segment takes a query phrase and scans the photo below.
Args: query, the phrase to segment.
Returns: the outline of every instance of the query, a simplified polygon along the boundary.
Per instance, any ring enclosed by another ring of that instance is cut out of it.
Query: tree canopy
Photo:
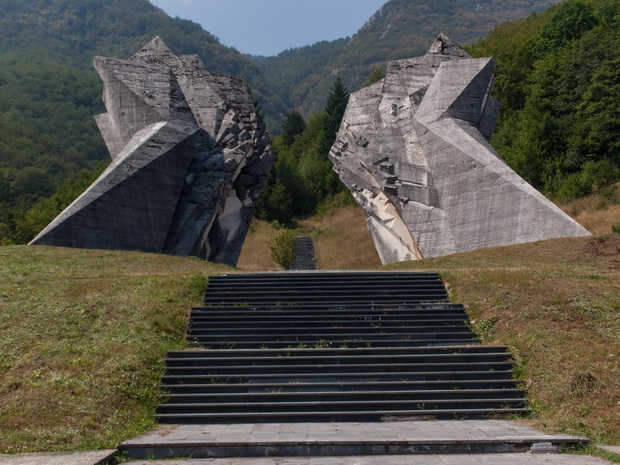
[[[495,95],[502,104],[499,122],[491,142],[507,162],[529,182],[546,193],[562,199],[571,199],[602,190],[620,180],[620,112],[618,104],[620,93],[620,3],[616,0],[568,0],[540,15],[533,15],[526,19],[500,25],[486,38],[469,49],[476,56],[494,56],[497,60]]]

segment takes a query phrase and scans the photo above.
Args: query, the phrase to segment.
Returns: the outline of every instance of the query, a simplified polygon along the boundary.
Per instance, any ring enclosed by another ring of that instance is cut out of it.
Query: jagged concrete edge
[[[119,174],[118,169],[137,155],[137,151],[143,148],[146,143],[163,129],[167,128],[178,133],[179,138],[172,143],[162,146],[159,155],[146,159],[137,159],[138,163],[131,166],[132,172],[129,176],[160,157],[167,153],[181,142],[192,136],[201,129],[188,133],[183,133],[171,122],[158,122],[138,131],[123,150],[94,182],[35,237],[29,244],[34,245],[44,242],[44,238],[53,231],[56,227],[69,219],[74,215],[113,188],[128,179],[127,173]]]

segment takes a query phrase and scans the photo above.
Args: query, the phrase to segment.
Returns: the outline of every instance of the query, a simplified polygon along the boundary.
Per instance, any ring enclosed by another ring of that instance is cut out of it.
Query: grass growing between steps
[[[200,303],[207,275],[231,269],[196,259],[184,259],[170,256],[128,252],[95,251],[46,247],[11,246],[0,248],[0,454],[30,451],[74,450],[111,447],[152,427],[152,415],[163,367],[163,359],[167,351],[184,347],[188,312],[191,306]]]
[[[388,266],[384,269],[412,270],[419,269],[438,271],[447,282],[454,301],[467,304],[474,326],[484,338],[484,342],[505,344],[510,347],[518,365],[518,373],[527,389],[533,412],[533,426],[557,432],[586,435],[598,443],[620,444],[620,234],[604,236],[554,240],[479,251],[419,262],[406,262]]]

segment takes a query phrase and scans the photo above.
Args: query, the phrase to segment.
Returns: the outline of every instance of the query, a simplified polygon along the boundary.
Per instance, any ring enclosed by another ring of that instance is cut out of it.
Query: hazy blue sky
[[[324,40],[332,40],[351,36],[388,0],[150,0],[152,4],[160,8],[173,17],[177,16],[199,23],[208,31],[218,37],[223,44],[234,47],[243,53],[271,56],[290,48],[308,45]]]

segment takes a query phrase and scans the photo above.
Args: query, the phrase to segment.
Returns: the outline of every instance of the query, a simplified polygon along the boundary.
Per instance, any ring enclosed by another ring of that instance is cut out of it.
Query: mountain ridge
[[[374,68],[383,68],[389,61],[423,55],[439,33],[444,33],[462,46],[481,38],[497,24],[509,20],[525,17],[534,12],[541,11],[555,4],[560,0],[513,0],[509,1],[493,0],[390,0],[377,10],[361,28],[352,37],[329,42],[325,41],[299,48],[286,50],[274,57],[253,57],[271,86],[289,107],[297,108],[307,115],[320,110],[335,76],[340,76],[351,91],[361,87]]]

